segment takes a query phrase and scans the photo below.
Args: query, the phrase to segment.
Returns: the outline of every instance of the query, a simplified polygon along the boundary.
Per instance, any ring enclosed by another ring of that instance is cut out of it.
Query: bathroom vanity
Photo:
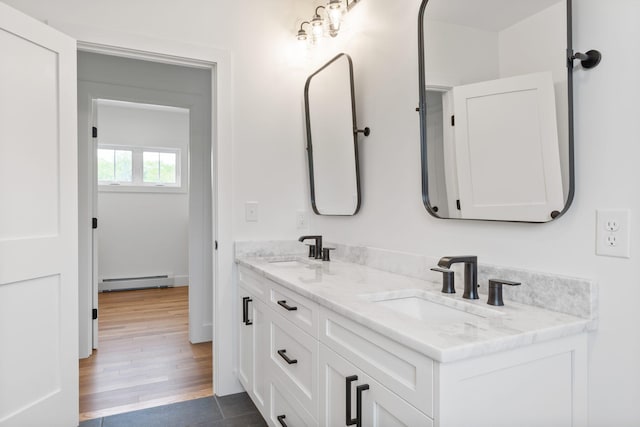
[[[463,300],[460,294],[440,294],[440,284],[344,261],[321,262],[301,256],[249,257],[238,256],[237,293],[239,340],[238,378],[270,425],[277,426],[471,426],[582,426],[587,424],[587,332],[594,324],[594,320],[514,302],[505,297],[505,307],[487,306],[485,294],[478,300]]]

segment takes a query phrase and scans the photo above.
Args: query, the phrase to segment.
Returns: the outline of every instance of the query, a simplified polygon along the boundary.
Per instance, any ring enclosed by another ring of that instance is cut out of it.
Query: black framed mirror
[[[442,218],[526,222],[547,222],[559,217],[570,207],[574,194],[573,84],[572,79],[573,61],[571,17],[571,0],[422,0],[418,19],[419,47],[419,99],[423,203],[431,215]]]
[[[315,72],[307,79],[304,92],[308,165],[311,202],[313,211],[319,215],[355,215],[360,208],[361,199],[357,135],[361,132],[368,136],[368,128],[362,131],[357,129],[354,87],[353,68],[352,60],[347,54],[341,53]]]

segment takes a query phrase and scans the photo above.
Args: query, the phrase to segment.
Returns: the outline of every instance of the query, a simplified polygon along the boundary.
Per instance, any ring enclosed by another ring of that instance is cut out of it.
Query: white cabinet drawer
[[[269,286],[267,285],[268,279],[245,267],[239,265],[238,270],[238,278],[239,284],[255,297],[259,298],[266,302],[268,301],[267,294],[268,296]]]
[[[317,338],[318,334],[318,306],[313,302],[275,283],[270,281],[270,306],[278,313],[312,336]]]
[[[318,357],[318,341],[280,316],[277,312],[269,311],[270,358],[272,375],[276,377],[294,396],[312,416],[317,417]]]
[[[305,410],[298,403],[288,390],[275,378],[270,384],[271,402],[271,406],[269,416],[269,423],[278,427],[316,427],[317,423],[313,417]]]
[[[398,343],[367,328],[330,311],[322,309],[320,315],[320,341],[339,354],[346,358],[365,372],[424,413],[433,417],[433,361],[427,357],[405,347]]]

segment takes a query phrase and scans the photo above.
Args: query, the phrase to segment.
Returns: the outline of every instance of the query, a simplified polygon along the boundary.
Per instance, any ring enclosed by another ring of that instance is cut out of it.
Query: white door
[[[76,81],[76,41],[0,2],[0,50],[3,58],[0,64],[0,375],[0,426],[52,426],[69,427],[78,425],[78,269]]]
[[[551,211],[562,211],[564,202],[556,118],[555,98],[551,73],[544,72],[455,87],[453,91],[455,114],[455,140],[461,215],[462,218],[511,220],[543,222],[552,220]]]

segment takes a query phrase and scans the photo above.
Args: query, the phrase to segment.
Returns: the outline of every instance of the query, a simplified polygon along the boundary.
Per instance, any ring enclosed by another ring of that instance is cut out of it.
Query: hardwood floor
[[[104,293],[99,294],[99,347],[89,359],[80,359],[80,421],[213,395],[212,384],[212,343],[191,345],[188,340],[188,286],[164,289],[153,289]]]

